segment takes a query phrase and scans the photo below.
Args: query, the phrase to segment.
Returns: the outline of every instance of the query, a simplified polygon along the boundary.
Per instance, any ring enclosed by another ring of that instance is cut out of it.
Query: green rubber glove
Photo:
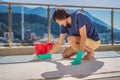
[[[49,52],[43,55],[41,54],[37,56],[38,60],[42,60],[51,58],[51,53]]]
[[[81,64],[81,63],[83,52],[82,50],[78,50],[76,57],[71,63],[72,65],[76,65]]]

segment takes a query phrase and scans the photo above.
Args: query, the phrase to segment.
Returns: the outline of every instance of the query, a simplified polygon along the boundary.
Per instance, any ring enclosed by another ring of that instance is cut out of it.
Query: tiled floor
[[[62,58],[61,54],[56,54],[52,55],[52,59],[51,60],[39,61],[32,61],[32,60],[35,55],[34,55],[10,56],[0,57],[0,80],[30,80],[43,79],[60,80],[89,80],[87,79],[96,80],[107,80],[111,78],[113,79],[113,80],[117,78],[119,79],[120,75],[120,51],[102,51],[100,52],[96,52],[95,59],[93,59],[89,61],[82,61],[82,64],[78,65],[74,65],[74,66],[70,64],[74,57],[73,57],[69,59],[62,59]]]

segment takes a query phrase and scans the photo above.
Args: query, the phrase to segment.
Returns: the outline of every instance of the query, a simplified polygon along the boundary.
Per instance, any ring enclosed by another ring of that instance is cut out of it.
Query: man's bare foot
[[[89,60],[93,58],[94,58],[94,52],[92,53],[88,53],[84,56],[82,60]]]

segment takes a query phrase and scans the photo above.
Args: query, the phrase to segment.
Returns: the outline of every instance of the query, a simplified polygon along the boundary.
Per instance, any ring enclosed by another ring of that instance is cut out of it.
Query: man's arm
[[[79,29],[80,37],[80,43],[79,50],[82,50],[83,51],[85,47],[85,43],[87,38],[86,27],[86,25],[85,25]]]
[[[60,36],[57,42],[54,46],[49,52],[52,54],[54,54],[62,45],[64,41],[65,35],[67,34],[60,34]]]

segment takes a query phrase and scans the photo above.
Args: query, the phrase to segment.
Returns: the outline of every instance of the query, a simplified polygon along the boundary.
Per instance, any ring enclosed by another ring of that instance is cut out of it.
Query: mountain
[[[30,30],[32,32],[36,32],[34,33],[38,36],[41,36],[41,38],[44,37],[44,34],[47,33],[47,9],[43,7],[32,8],[24,7],[24,22],[25,32],[25,36],[28,36],[26,32],[28,31],[26,30]],[[89,12],[85,11],[85,14],[92,18],[99,33],[102,41],[105,42],[110,42],[111,38],[111,27],[107,24],[93,16],[89,13]],[[15,37],[19,38],[20,40],[21,38],[21,15],[22,7],[20,6],[13,6],[12,13],[12,25],[13,31],[15,35]],[[6,31],[8,31],[8,12],[7,14],[8,10],[7,9],[8,7],[4,5],[2,6],[0,6],[0,36],[3,36],[3,33]],[[50,8],[50,12],[51,16],[50,14],[51,22],[51,33],[52,33],[54,37],[58,37],[59,35],[59,25],[53,22],[52,18],[52,14],[55,9],[56,8]],[[115,33],[115,40],[120,40],[120,39],[117,34],[120,34],[120,30],[116,29],[114,29]],[[67,9],[67,11],[72,12],[76,10]],[[79,8],[78,10],[80,10]]]
[[[45,32],[46,34],[48,30],[47,25],[47,18],[33,14],[25,14],[24,17],[24,25],[25,31],[30,30],[31,32],[35,32],[36,35],[39,36],[43,37]],[[21,30],[21,14],[19,13],[12,13],[12,27],[14,34],[15,32],[15,37],[19,38],[20,40],[21,36],[20,38]],[[8,15],[7,17],[8,13],[3,12],[5,13],[0,13],[0,36],[3,36],[3,33],[7,31],[8,31]],[[51,20],[51,26],[52,30],[51,30],[53,35],[56,36],[60,35],[59,34],[59,26]]]
[[[22,13],[22,7],[24,7],[24,14],[35,14],[40,16],[47,17],[47,8],[42,7],[30,8],[23,6],[12,6],[12,12],[15,13]],[[85,14],[86,14],[90,17],[92,17],[93,21],[99,24],[104,25],[104,26],[109,28],[110,26],[102,21],[93,16],[89,13],[86,11],[85,10]],[[7,8],[9,8],[7,6],[3,5],[4,6],[0,6],[0,10],[2,10],[0,12],[8,12]],[[50,15],[52,19],[52,14],[54,12],[55,8],[50,8],[50,13],[51,15]],[[74,9],[67,9],[67,11],[71,13],[72,12],[77,11]],[[76,9],[79,10],[81,9]]]
[[[12,6],[12,12],[15,13],[22,13],[22,8],[24,10],[24,14],[35,14],[40,16],[47,17],[47,10],[46,12],[47,9],[42,7],[32,8],[27,7],[23,6]],[[0,12],[8,12],[8,6],[4,5],[1,5],[0,8]]]
[[[8,12],[8,6],[4,5],[0,5],[0,12]]]
[[[36,7],[38,8],[30,9],[32,10],[28,13],[32,14],[36,14],[40,16],[47,17],[47,9],[42,7]]]

